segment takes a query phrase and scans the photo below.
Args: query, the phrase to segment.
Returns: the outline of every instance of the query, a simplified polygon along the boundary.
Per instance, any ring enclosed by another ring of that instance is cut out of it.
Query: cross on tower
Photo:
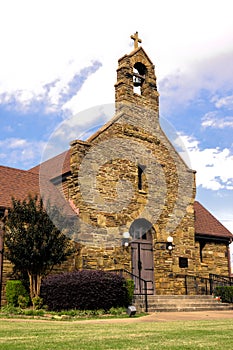
[[[131,35],[131,39],[135,40],[134,41],[134,49],[137,49],[138,47],[138,43],[141,43],[142,41],[142,40],[138,38],[138,32],[137,32],[133,35]]]

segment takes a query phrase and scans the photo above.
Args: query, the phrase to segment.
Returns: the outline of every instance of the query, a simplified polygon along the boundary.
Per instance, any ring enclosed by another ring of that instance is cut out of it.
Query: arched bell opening
[[[134,93],[136,93],[140,95],[142,95],[142,87],[145,80],[146,74],[146,67],[140,62],[136,62],[133,68],[133,79]]]

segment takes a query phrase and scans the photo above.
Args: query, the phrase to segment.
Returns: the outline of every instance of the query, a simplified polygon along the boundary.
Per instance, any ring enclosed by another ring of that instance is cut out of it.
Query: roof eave
[[[199,233],[195,233],[195,239],[198,240],[202,239],[210,241],[215,241],[228,243],[232,242],[233,238],[233,234],[231,238],[230,234],[229,236],[220,236],[216,234],[217,235],[209,234],[209,235],[205,233],[206,234]]]

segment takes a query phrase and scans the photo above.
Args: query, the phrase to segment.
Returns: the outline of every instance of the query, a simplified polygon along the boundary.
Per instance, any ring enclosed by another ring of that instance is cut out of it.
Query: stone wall
[[[190,171],[173,148],[162,131],[158,126],[154,132],[150,133],[140,126],[144,111],[138,110],[135,122],[138,126],[129,124],[131,116],[122,114],[120,118],[101,133],[97,134],[88,144],[80,144],[80,141],[76,141],[71,144],[71,167],[72,171],[69,188],[70,195],[75,204],[79,209],[79,215],[81,223],[80,233],[77,239],[82,245],[86,245],[86,254],[83,267],[88,266],[100,268],[118,268],[123,265],[115,264],[115,247],[120,247],[123,232],[127,231],[134,220],[140,217],[147,218],[153,225],[156,233],[154,241],[155,287],[158,294],[169,294],[174,292],[174,275],[180,271],[178,261],[179,257],[186,257],[189,261],[189,265],[185,272],[190,273],[195,272],[194,219],[193,205],[195,193],[195,182],[194,173]],[[174,239],[175,248],[171,256],[164,246],[160,249],[158,242],[165,242],[171,232]],[[143,190],[138,189],[138,164],[146,167],[143,176]],[[130,252],[127,256],[127,265],[130,270]],[[77,158],[82,164],[77,167]],[[80,172],[82,165],[84,170]]]
[[[171,144],[162,130],[159,123],[159,105],[154,66],[142,48],[120,58],[117,71],[116,96],[116,113],[113,119],[85,142],[77,140],[71,143],[71,174],[69,185],[69,194],[75,205],[79,210],[80,230],[76,237],[77,241],[86,248],[81,253],[83,262],[82,267],[113,268],[124,266],[123,259],[130,270],[131,258],[130,250],[124,257],[120,248],[123,232],[128,231],[135,219],[140,218],[146,219],[153,225],[155,232],[153,239],[155,278],[155,286],[157,294],[168,294],[174,291],[175,274],[180,272],[179,257],[187,258],[189,262],[185,272],[190,273],[195,271],[194,213],[193,206],[195,195],[195,172],[189,169]],[[135,93],[133,87],[133,68],[139,60],[146,68],[145,80],[141,89],[141,96]],[[175,247],[171,256],[166,248],[166,242],[169,235],[173,236]],[[138,184],[139,167],[141,171],[141,189]]]
[[[196,247],[196,258],[197,274],[200,276],[209,278],[209,274],[215,274],[225,276],[229,276],[229,259],[228,261],[229,250],[228,243],[217,240],[210,241],[206,240],[204,246],[202,250],[202,260],[200,257],[200,241],[196,241],[195,245]]]

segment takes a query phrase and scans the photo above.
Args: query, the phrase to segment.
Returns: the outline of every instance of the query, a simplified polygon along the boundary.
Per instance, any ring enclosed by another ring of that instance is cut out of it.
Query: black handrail
[[[211,279],[198,276],[190,275],[186,275],[184,276],[185,280],[185,291],[186,295],[191,294],[202,295],[206,295],[211,294],[210,291],[210,280]]]
[[[216,286],[232,286],[233,284],[233,278],[228,276],[224,276],[215,274],[209,274],[210,284],[211,294],[213,294]]]
[[[233,279],[232,277],[213,274],[209,274],[209,278],[205,277],[198,276],[192,275],[184,275],[185,283],[185,289],[186,295],[190,294],[213,295],[216,286],[229,286],[233,285]]]
[[[134,295],[144,295],[145,297],[145,312],[148,312],[148,292],[147,283],[153,281],[146,280],[132,273],[125,269],[117,269],[113,270],[107,270],[110,272],[119,273],[122,277],[124,274],[129,276],[132,280],[137,278],[140,283],[139,284],[139,292],[135,291],[134,290]],[[141,281],[144,286],[144,291],[143,293],[143,288],[141,288]]]

